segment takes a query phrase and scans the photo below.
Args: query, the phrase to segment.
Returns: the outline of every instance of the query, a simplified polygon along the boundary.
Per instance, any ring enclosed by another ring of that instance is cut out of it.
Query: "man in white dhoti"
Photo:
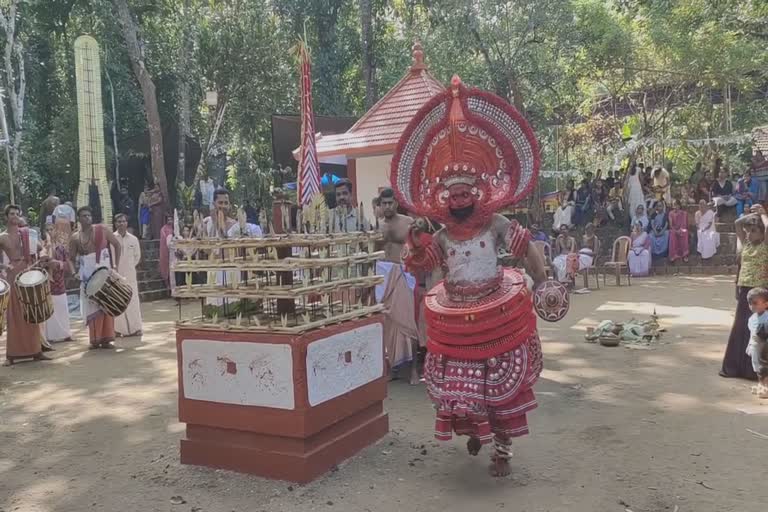
[[[627,172],[626,183],[624,189],[626,196],[624,203],[630,216],[634,215],[637,210],[637,207],[641,205],[645,208],[645,196],[640,179],[639,169],[643,166],[633,167],[631,166]]]
[[[69,258],[69,241],[71,234],[71,225],[68,215],[58,216],[54,215],[54,226],[46,252],[49,257],[48,268],[50,279],[50,287],[54,310],[52,315],[44,324],[44,332],[45,340],[52,343],[67,341],[72,341],[68,302],[65,281],[67,275],[74,275],[74,268]]]
[[[379,196],[383,219],[380,225],[384,240],[384,261],[377,262],[376,273],[385,276],[384,283],[376,287],[376,299],[387,306],[387,312],[384,323],[384,343],[388,359],[394,375],[398,368],[411,361],[410,383],[414,385],[419,383],[418,366],[419,331],[416,321],[416,308],[420,306],[415,299],[416,278],[406,271],[402,263],[401,254],[413,221],[409,216],[397,214],[397,203],[392,189],[387,188],[382,190]]]
[[[236,238],[241,236],[262,237],[262,232],[260,226],[253,224],[246,224],[245,234],[242,231],[240,225],[231,215],[231,208],[230,193],[225,189],[219,188],[214,192],[213,199],[214,212],[203,220],[203,228],[208,238]],[[211,317],[214,313],[218,316],[233,316],[240,312],[240,300],[218,298],[206,298],[206,315]],[[217,286],[231,287],[240,281],[240,272],[232,271],[222,271],[208,274],[209,285],[212,278]]]
[[[121,247],[121,256],[120,263],[117,269],[118,273],[127,280],[133,291],[131,300],[125,312],[115,319],[115,330],[118,337],[142,336],[142,320],[140,304],[140,292],[138,284],[136,268],[141,261],[141,249],[139,240],[135,236],[128,232],[128,217],[124,214],[117,214],[115,218],[116,231],[114,234]]]
[[[121,247],[118,241],[110,229],[103,225],[92,223],[92,210],[87,205],[79,208],[77,213],[81,228],[70,237],[70,261],[78,263],[81,282],[81,309],[89,329],[89,340],[91,349],[114,348],[112,344],[115,337],[114,318],[103,312],[96,303],[88,299],[85,291],[87,282],[96,270],[103,267],[112,268],[120,265]],[[111,256],[110,246],[114,254],[114,263]]]

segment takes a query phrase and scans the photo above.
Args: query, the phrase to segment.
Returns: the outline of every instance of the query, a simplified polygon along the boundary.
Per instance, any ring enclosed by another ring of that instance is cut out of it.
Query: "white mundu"
[[[125,336],[137,335],[143,330],[136,268],[141,259],[141,249],[139,240],[133,235],[126,232],[125,237],[118,232],[114,232],[115,236],[121,244],[121,256],[118,269],[118,273],[125,278],[132,289],[133,293],[128,307],[124,313],[115,318],[115,330],[118,335]]]

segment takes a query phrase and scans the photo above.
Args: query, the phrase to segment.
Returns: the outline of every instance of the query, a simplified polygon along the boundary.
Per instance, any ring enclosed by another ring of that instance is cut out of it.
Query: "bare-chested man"
[[[4,209],[7,221],[7,230],[0,234],[0,250],[8,260],[8,266],[2,265],[7,273],[7,281],[10,286],[10,298],[7,313],[7,342],[5,366],[13,365],[18,359],[31,358],[35,360],[45,360],[50,359],[42,353],[43,334],[41,325],[28,323],[24,320],[22,306],[16,293],[14,283],[17,276],[35,262],[40,251],[39,242],[30,239],[29,229],[21,226],[22,221],[20,207],[13,205],[9,205]]]
[[[379,196],[381,210],[383,217],[379,227],[383,235],[384,261],[377,262],[377,274],[385,275],[385,282],[376,288],[376,299],[387,306],[388,311],[384,324],[384,343],[391,367],[395,373],[403,364],[412,361],[410,383],[416,385],[419,381],[417,360],[419,343],[419,334],[416,322],[416,307],[415,292],[417,283],[414,276],[406,272],[402,264],[401,254],[414,219],[397,213],[398,206],[392,188],[384,188]]]
[[[73,265],[79,266],[79,275],[81,282],[81,308],[89,329],[90,349],[107,348],[113,348],[112,343],[115,337],[114,317],[107,315],[94,303],[87,298],[85,294],[86,284],[88,280],[98,268],[106,267],[116,269],[119,265],[121,254],[121,245],[113,233],[107,226],[99,224],[92,224],[92,211],[90,207],[84,206],[78,209],[77,214],[81,229],[71,235],[69,253]],[[110,255],[114,253],[114,262]]]

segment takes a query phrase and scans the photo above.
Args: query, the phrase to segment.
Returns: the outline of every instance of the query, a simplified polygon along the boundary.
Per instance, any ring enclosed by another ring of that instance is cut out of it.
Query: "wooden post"
[[[274,234],[287,234],[283,226],[288,226],[290,231],[291,222],[290,219],[283,219],[284,212],[291,212],[291,203],[283,199],[273,200],[272,207],[272,214]],[[277,299],[277,307],[279,315],[288,314],[295,314],[295,301],[292,299]],[[293,273],[290,271],[278,273],[279,282],[285,285],[293,285]],[[276,248],[278,260],[291,256],[292,252],[292,247]]]

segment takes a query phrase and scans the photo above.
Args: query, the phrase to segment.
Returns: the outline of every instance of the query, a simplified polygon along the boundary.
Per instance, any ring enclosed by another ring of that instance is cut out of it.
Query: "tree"
[[[162,125],[158,105],[155,85],[146,67],[142,41],[139,34],[139,27],[131,12],[126,0],[112,0],[116,10],[116,15],[121,27],[132,69],[142,91],[149,135],[152,172],[155,181],[159,186],[164,198],[166,209],[170,205],[172,199],[169,192],[164,163]]]
[[[370,109],[376,102],[378,98],[376,75],[376,67],[374,57],[373,5],[372,0],[359,0],[361,27],[362,51],[362,72],[365,85],[365,108]]]
[[[21,13],[19,12],[20,0],[10,0],[9,4],[0,8],[0,26],[5,36],[5,42],[3,55],[5,86],[10,103],[13,135],[8,134],[11,156],[11,168],[8,173],[19,178],[21,162],[21,149],[24,131],[24,113],[26,89],[26,80],[24,56],[24,49],[17,23],[21,18]],[[12,189],[11,197],[15,196]]]

